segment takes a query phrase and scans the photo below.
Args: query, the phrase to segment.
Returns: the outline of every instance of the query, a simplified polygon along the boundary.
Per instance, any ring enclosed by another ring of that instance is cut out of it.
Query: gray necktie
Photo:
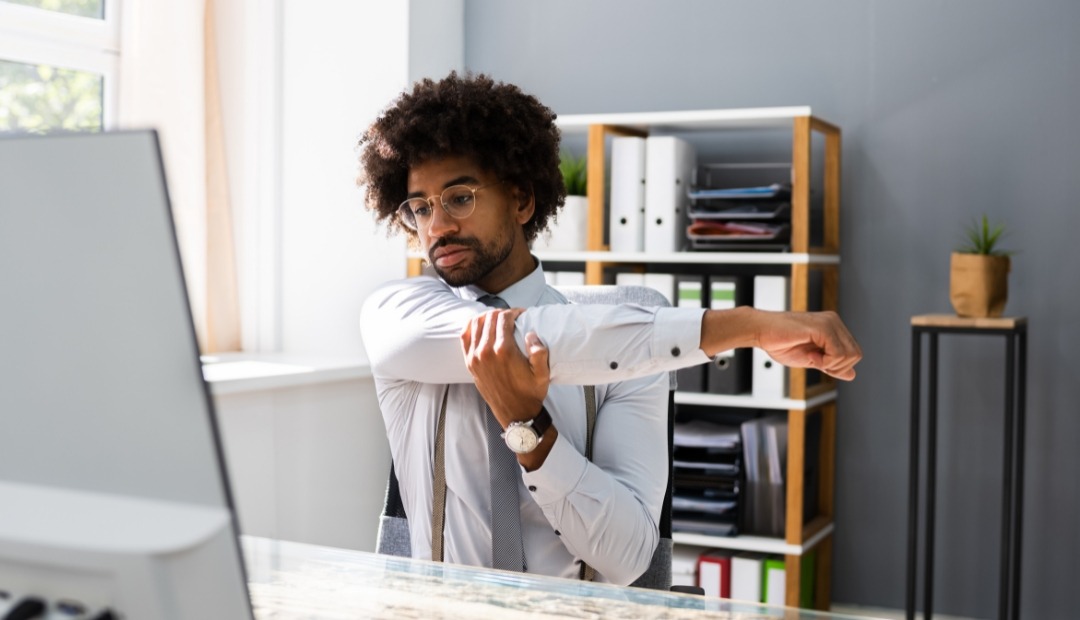
[[[489,479],[491,498],[492,568],[519,571],[525,570],[520,518],[520,502],[518,494],[518,481],[520,477],[520,467],[515,455],[510,451],[502,437],[503,429],[491,411],[487,406],[486,418],[489,460]],[[488,306],[507,309],[509,304],[497,296],[486,295],[477,300]]]

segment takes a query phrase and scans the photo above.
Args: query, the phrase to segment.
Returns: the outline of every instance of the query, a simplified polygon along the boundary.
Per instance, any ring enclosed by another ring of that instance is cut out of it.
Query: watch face
[[[505,441],[510,450],[518,454],[523,454],[528,453],[535,449],[538,443],[538,438],[535,431],[529,426],[525,425],[512,425],[505,431]]]

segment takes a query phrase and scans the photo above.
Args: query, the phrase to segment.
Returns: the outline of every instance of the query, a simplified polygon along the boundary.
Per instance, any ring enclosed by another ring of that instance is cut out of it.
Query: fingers
[[[491,313],[485,312],[474,316],[465,326],[460,337],[462,345],[463,351],[467,356],[472,354],[478,346],[481,337],[484,331],[487,319]]]
[[[535,332],[528,332],[525,337],[526,349],[531,367],[534,375],[537,379],[546,383],[550,382],[550,371],[549,364],[548,349],[544,346],[539,337]]]
[[[834,312],[815,312],[811,313],[786,313],[774,316],[775,327],[765,332],[766,340],[762,347],[780,363],[794,367],[804,367],[816,369],[838,379],[851,381],[855,376],[855,365],[862,359],[862,352],[854,338]]]
[[[499,310],[494,310],[487,313],[482,330],[479,335],[477,342],[476,352],[481,355],[494,350],[499,331],[499,319],[503,311]]]
[[[504,310],[498,312],[497,316],[492,318],[498,322],[493,343],[496,352],[504,352],[517,349],[517,345],[514,337],[514,333],[516,328],[515,321],[524,311],[523,307],[514,309]]]
[[[820,370],[836,378],[849,381],[855,378],[856,374],[854,367],[862,358],[861,348],[850,332],[835,313],[830,312],[822,314],[827,324],[824,330],[827,337],[823,349]]]
[[[518,353],[519,349],[514,339],[515,321],[526,309],[520,308],[513,309],[495,309],[473,316],[463,329],[460,339],[463,354],[469,362],[477,359]]]
[[[482,353],[489,338],[488,332],[494,323],[493,317],[498,310],[494,310],[476,315],[467,323],[460,336],[462,352],[469,363]]]

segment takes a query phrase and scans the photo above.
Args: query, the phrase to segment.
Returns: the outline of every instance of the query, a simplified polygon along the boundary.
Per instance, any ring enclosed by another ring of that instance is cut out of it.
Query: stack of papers
[[[674,432],[674,493],[672,501],[672,526],[674,531],[687,532],[716,536],[730,536],[738,533],[742,447],[742,437],[738,427],[722,425],[705,420],[693,420],[676,424]]]
[[[695,420],[687,422],[675,424],[674,433],[674,445],[680,447],[713,448],[725,448],[729,449],[737,447],[741,441],[740,432],[738,428],[720,425],[702,420]]]

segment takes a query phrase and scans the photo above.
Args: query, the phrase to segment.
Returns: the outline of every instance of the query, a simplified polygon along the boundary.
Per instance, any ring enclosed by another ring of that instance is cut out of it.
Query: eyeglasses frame
[[[450,217],[457,220],[462,220],[471,216],[475,211],[477,203],[476,193],[481,190],[502,184],[502,180],[480,186],[475,188],[462,182],[445,188],[438,195],[434,195],[424,198],[418,197],[408,198],[401,203],[397,210],[399,221],[407,228],[418,232],[421,227],[410,224],[409,219],[402,215],[402,211],[410,208],[409,203],[415,200],[423,200],[434,210],[435,207],[432,201],[438,198],[439,207]],[[455,215],[446,207],[442,197],[447,192],[457,187],[465,187],[471,191],[473,198],[473,203],[472,208],[467,214],[460,216]],[[413,222],[415,225],[415,212],[413,215]],[[428,225],[430,228],[430,221]]]

